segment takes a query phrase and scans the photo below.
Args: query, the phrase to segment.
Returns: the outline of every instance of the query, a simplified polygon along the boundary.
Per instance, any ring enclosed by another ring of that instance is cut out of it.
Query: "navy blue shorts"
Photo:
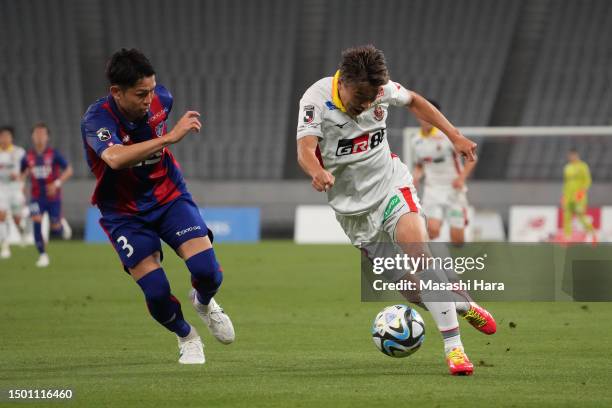
[[[119,256],[126,272],[147,257],[159,251],[163,258],[160,239],[164,241],[176,251],[183,243],[193,238],[210,236],[212,242],[212,236],[209,232],[208,228],[201,216],[198,208],[189,195],[184,195],[164,205],[142,214],[126,214],[104,213],[99,222],[106,233]]]
[[[32,199],[29,205],[30,214],[33,216],[42,215],[46,212],[49,216],[51,224],[56,224],[60,222],[62,217],[61,208],[61,201],[49,201],[42,199]]]

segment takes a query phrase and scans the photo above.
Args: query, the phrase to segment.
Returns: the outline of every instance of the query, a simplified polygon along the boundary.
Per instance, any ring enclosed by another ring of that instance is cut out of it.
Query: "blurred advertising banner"
[[[260,209],[253,207],[210,207],[208,208],[200,208],[200,212],[209,229],[213,232],[215,242],[256,242],[260,240],[261,224]],[[99,209],[92,207],[87,210],[85,229],[85,236],[84,240],[91,243],[96,242],[107,242],[108,238],[99,224],[100,214]]]

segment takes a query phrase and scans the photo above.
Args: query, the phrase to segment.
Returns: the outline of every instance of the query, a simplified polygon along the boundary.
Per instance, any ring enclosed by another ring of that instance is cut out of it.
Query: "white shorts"
[[[22,190],[19,188],[8,187],[4,186],[0,186],[0,211],[5,212],[9,211],[13,214],[20,215],[24,208],[26,200]]]
[[[385,197],[377,207],[364,214],[356,215],[346,215],[336,214],[336,218],[353,245],[362,249],[366,243],[385,242],[395,242],[395,230],[401,216],[409,212],[421,213],[421,207],[413,183],[413,179],[407,167],[397,158],[393,158],[394,165],[391,185]]]
[[[463,229],[468,223],[467,213],[468,205],[466,194],[464,191],[458,191],[451,186],[437,187],[426,186],[423,195],[423,211],[428,219],[434,219],[448,222],[451,228]]]

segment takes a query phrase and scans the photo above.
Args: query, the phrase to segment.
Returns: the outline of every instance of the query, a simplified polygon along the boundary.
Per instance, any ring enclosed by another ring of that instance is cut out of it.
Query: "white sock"
[[[459,332],[459,326],[454,302],[446,302],[422,301],[429,311],[443,337],[445,352],[447,353],[455,347],[462,347]]]
[[[0,221],[0,244],[3,244],[7,239],[8,241],[8,224],[6,221],[2,221],[1,223]]]

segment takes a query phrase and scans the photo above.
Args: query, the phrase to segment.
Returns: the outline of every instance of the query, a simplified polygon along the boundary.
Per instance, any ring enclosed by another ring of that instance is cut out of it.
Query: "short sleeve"
[[[157,85],[155,88],[155,92],[166,111],[168,115],[171,111],[173,104],[173,97],[169,90],[162,85]]]
[[[67,168],[68,167],[68,163],[64,156],[59,152],[56,150],[54,150],[54,162],[63,170]]]
[[[297,131],[297,139],[307,136],[313,136],[322,137],[323,135],[321,127],[322,121],[322,109],[311,99],[305,95],[300,101],[298,122]]]
[[[412,100],[412,97],[410,91],[400,84],[396,82],[390,81],[385,85],[385,93],[388,93],[388,104],[395,106],[406,106],[410,104]]]
[[[102,154],[107,148],[116,144],[123,144],[117,133],[117,125],[111,120],[103,120],[103,118],[97,117],[89,118],[85,117],[81,124],[81,130],[84,141],[100,158]]]

